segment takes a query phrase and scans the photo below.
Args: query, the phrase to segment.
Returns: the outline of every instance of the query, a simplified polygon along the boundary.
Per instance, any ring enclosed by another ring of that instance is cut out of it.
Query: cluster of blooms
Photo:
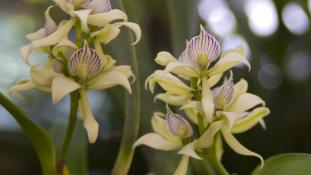
[[[263,164],[263,158],[258,154],[251,151],[246,148],[236,140],[233,134],[241,133],[248,130],[258,123],[265,127],[263,118],[269,114],[269,109],[265,107],[265,103],[262,99],[255,95],[247,92],[248,84],[243,78],[235,84],[233,80],[233,75],[230,69],[237,65],[242,63],[250,69],[250,65],[245,56],[244,49],[240,47],[220,53],[220,46],[217,40],[209,34],[201,27],[200,35],[194,37],[186,44],[186,48],[177,60],[169,52],[160,52],[155,59],[155,62],[162,66],[166,66],[164,70],[157,70],[147,78],[145,86],[153,93],[156,83],[166,92],[157,94],[154,98],[164,102],[168,105],[178,106],[180,110],[184,111],[184,115],[175,114],[167,106],[167,113],[155,112],[151,120],[154,133],[148,133],[137,140],[134,146],[144,145],[161,150],[179,150],[178,153],[183,155],[181,160],[174,174],[181,175],[186,173],[188,165],[189,157],[197,159],[209,159],[208,154],[211,149],[216,158],[220,161],[222,153],[222,138],[236,152],[242,155],[255,156],[259,158]],[[230,72],[230,76],[225,78],[222,84],[219,83],[226,71]],[[199,129],[194,130],[194,126]],[[197,134],[193,132],[198,130]]]
[[[98,124],[93,115],[88,101],[87,90],[97,90],[109,88],[117,85],[121,85],[131,94],[131,89],[129,79],[135,79],[130,66],[124,65],[120,66],[116,66],[116,61],[110,56],[103,52],[102,44],[108,44],[119,35],[121,26],[125,26],[132,30],[136,36],[136,41],[131,44],[135,44],[140,40],[141,34],[140,28],[137,24],[127,21],[127,16],[124,12],[111,8],[110,0],[54,0],[56,5],[48,7],[45,13],[45,24],[43,28],[26,36],[30,43],[20,49],[24,61],[30,66],[30,75],[31,79],[22,79],[9,89],[14,94],[19,96],[19,92],[32,89],[34,88],[46,92],[51,92],[54,104],[58,102],[66,95],[74,91],[78,91],[80,96],[79,105],[81,116],[88,135],[89,140],[91,143],[95,142],[98,134]],[[31,64],[29,60],[29,56],[32,51],[40,52],[48,54],[48,58],[46,64],[42,66]],[[57,24],[50,15],[50,10],[57,7],[61,8],[70,18],[62,21]],[[69,34],[74,31],[76,34],[75,42],[69,39]]]

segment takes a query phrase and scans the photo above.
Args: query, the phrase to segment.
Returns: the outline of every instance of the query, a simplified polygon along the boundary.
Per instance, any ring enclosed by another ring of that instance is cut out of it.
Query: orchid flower
[[[196,145],[196,139],[189,143],[189,140],[193,133],[192,127],[190,125],[181,115],[173,113],[168,108],[168,113],[164,114],[160,112],[155,112],[152,117],[151,121],[154,132],[145,134],[137,140],[133,146],[134,148],[140,145],[145,145],[155,149],[167,151],[174,150],[179,150],[176,154],[183,154],[180,162],[173,175],[186,175],[189,159],[191,157],[199,160],[202,159],[195,151],[194,145]]]
[[[186,79],[190,79],[192,76],[197,78],[201,76],[212,77],[219,80],[221,77],[222,73],[241,63],[245,64],[250,70],[250,66],[245,56],[243,48],[239,47],[232,50],[228,50],[221,54],[220,50],[220,45],[218,41],[211,35],[206,32],[201,25],[201,30],[199,35],[192,38],[189,42],[187,40],[186,48],[177,59],[168,52],[160,52],[155,60],[159,65],[166,66],[165,70],[176,74]],[[211,63],[216,62],[215,65]]]
[[[61,73],[57,73],[54,67],[52,66],[45,68],[41,68],[34,65],[31,69],[31,80],[19,82],[10,89],[15,94],[19,92],[35,88],[46,91],[51,91],[53,103],[57,103],[65,96],[73,91],[78,90],[80,94],[80,106],[81,118],[88,134],[89,142],[94,143],[96,140],[98,133],[98,125],[92,113],[87,94],[87,90],[95,90],[106,89],[118,85],[122,86],[131,94],[131,90],[130,83],[128,79],[134,76],[129,66],[121,65],[123,66],[117,66],[111,65],[107,67],[103,64],[103,59],[97,54],[95,50],[91,48],[85,42],[83,48],[76,50],[68,60],[68,71],[69,75],[67,76]],[[103,55],[106,57],[111,57],[108,55]]]
[[[206,102],[206,104],[212,103],[213,103],[215,108],[214,119],[210,126],[203,135],[199,138],[197,143],[197,147],[202,148],[208,148],[213,142],[213,138],[218,131],[221,131],[222,135],[224,139],[233,150],[238,153],[243,155],[254,156],[259,157],[263,166],[263,160],[260,155],[249,150],[242,145],[238,141],[232,134],[242,133],[248,130],[254,126],[259,122],[264,127],[263,117],[267,116],[270,112],[268,108],[264,107],[265,103],[261,98],[251,93],[247,93],[247,89],[248,85],[246,81],[242,79],[238,83],[233,84],[232,76],[219,87],[214,88],[211,93],[205,93],[212,96],[207,99],[211,100]],[[256,106],[261,105],[260,108]],[[204,106],[205,104],[201,104]]]
[[[29,65],[29,56],[33,50],[40,51],[50,52],[52,47],[58,44],[62,40],[66,40],[70,42],[67,38],[69,33],[74,25],[79,21],[83,32],[88,34],[93,40],[96,51],[103,57],[103,52],[99,49],[101,43],[107,44],[118,36],[120,32],[120,27],[125,26],[132,30],[135,33],[136,39],[132,44],[137,44],[141,37],[141,31],[139,26],[135,23],[127,21],[127,15],[123,12],[119,10],[111,8],[110,0],[54,0],[57,6],[58,6],[65,12],[70,15],[71,19],[62,21],[58,26],[56,24],[50,15],[50,10],[55,6],[50,6],[45,13],[45,26],[37,31],[26,36],[27,39],[31,41],[31,43],[22,47],[21,50],[21,54],[25,62]]]

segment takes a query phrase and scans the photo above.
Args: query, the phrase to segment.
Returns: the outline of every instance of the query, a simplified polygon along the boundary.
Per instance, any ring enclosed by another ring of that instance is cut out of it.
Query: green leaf
[[[253,172],[252,175],[304,175],[311,174],[311,154],[301,153],[285,153],[287,154],[282,154],[274,156],[266,160],[265,163],[264,167],[260,170],[258,166]]]
[[[56,175],[55,156],[55,151],[53,143],[50,137],[45,130],[40,127],[32,121],[29,118],[29,117],[14,104],[7,98],[1,93],[0,94],[0,103],[15,119],[18,122],[26,136],[30,139],[31,142],[34,147],[39,159],[40,163],[42,167],[42,174],[45,175]]]

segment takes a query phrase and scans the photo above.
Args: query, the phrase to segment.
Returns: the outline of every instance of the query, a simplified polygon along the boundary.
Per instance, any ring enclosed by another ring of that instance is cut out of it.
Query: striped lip
[[[166,122],[166,126],[168,130],[171,134],[175,136],[186,137],[190,137],[192,134],[192,129],[190,125],[181,115],[175,114],[169,111],[168,113],[167,111],[165,122]]]
[[[204,64],[204,66],[205,66],[209,65],[207,64],[214,61],[219,57],[220,53],[220,45],[218,41],[211,35],[206,32],[203,27],[204,26],[201,26],[201,30],[199,35],[192,38],[187,44],[187,46],[185,50],[181,55],[178,60],[183,63],[189,64],[190,63],[200,66],[200,64]]]
[[[229,79],[229,80],[224,83],[222,87],[216,88],[213,92],[215,107],[218,109],[223,109],[225,105],[229,103],[233,96],[234,90],[234,84],[232,78]]]
[[[71,75],[78,76],[84,80],[85,80],[90,77],[91,77],[100,71],[103,66],[103,64],[102,60],[95,50],[90,48],[89,47],[85,41],[84,47],[74,52],[70,58],[68,64],[68,68]]]
[[[97,13],[104,13],[110,11],[112,9],[111,5],[110,0],[85,0],[84,7],[87,9],[92,9],[92,13],[96,14]]]

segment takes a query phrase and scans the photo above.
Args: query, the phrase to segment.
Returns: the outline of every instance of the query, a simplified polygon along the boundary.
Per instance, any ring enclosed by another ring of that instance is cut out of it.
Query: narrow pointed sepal
[[[177,61],[175,57],[173,56],[168,52],[163,51],[158,53],[156,59],[155,57],[155,62],[160,65],[163,66],[165,66],[172,62],[176,62]]]
[[[269,115],[270,111],[268,108],[264,107],[260,107],[255,109],[243,118],[236,122],[234,126],[232,127],[231,132],[234,133],[241,133],[246,131],[250,129],[258,123],[259,123],[264,120],[261,120],[268,115]]]
[[[50,15],[50,12],[51,8],[55,7],[53,6],[49,6],[46,11],[45,13],[45,17],[44,32],[45,36],[47,36],[51,34],[57,29],[57,25],[56,24]]]
[[[264,164],[264,161],[261,155],[258,154],[249,150],[242,145],[231,133],[227,128],[223,128],[222,130],[222,134],[224,139],[229,146],[237,153],[242,155],[258,157],[256,158],[260,159],[261,165],[262,168]]]
[[[141,137],[134,143],[133,148],[134,148],[140,145],[145,145],[155,149],[168,151],[171,150],[175,150],[181,147],[181,145],[174,142],[169,141],[165,139],[161,136],[157,134],[153,133],[150,133],[146,134]]]
[[[232,50],[227,51],[221,55],[219,60],[213,67],[208,70],[208,75],[213,75],[217,74],[222,73],[241,63],[247,66],[250,71],[251,67],[243,52],[241,51],[242,49],[243,48],[239,47]]]
[[[87,132],[89,142],[91,143],[95,143],[96,139],[97,139],[98,135],[99,126],[92,112],[92,110],[90,106],[86,90],[84,89],[80,89],[80,93],[81,99],[80,98],[81,119],[83,120],[83,124]]]

